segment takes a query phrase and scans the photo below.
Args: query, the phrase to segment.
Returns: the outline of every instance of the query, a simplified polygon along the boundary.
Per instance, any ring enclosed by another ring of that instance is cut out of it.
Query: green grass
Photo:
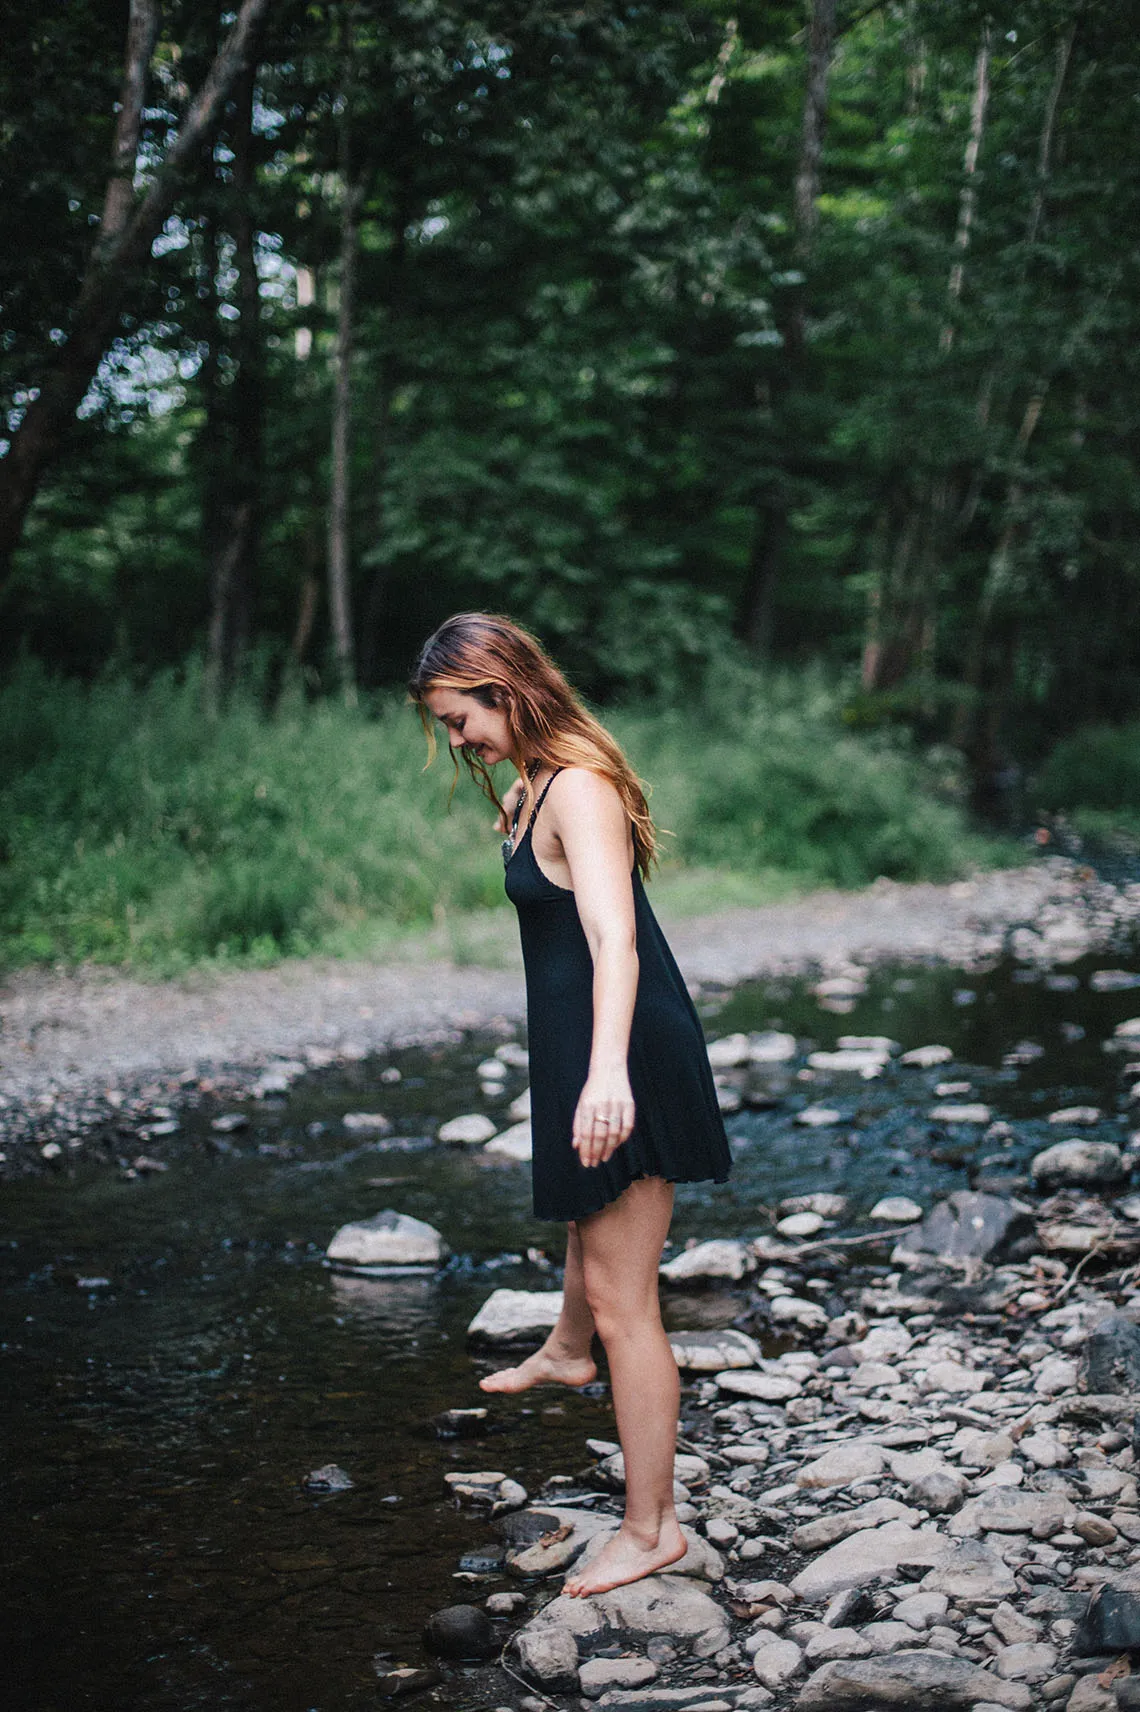
[[[1109,845],[1122,841],[1134,847],[1140,840],[1140,723],[1120,727],[1090,726],[1072,733],[1055,747],[1032,780],[1031,793],[1035,805],[1044,811],[1064,814],[1077,831],[1094,842]]]
[[[285,955],[373,956],[438,955],[460,962],[500,961],[505,955],[501,860],[490,808],[463,777],[448,808],[451,766],[445,755],[427,773],[417,714],[396,694],[358,712],[288,698],[267,718],[251,696],[209,721],[195,675],[137,686],[113,678],[89,688],[53,679],[26,662],[0,688],[0,936],[5,964],[87,960],[167,973],[206,961],[268,962]],[[770,901],[817,884],[856,886],[877,877],[942,879],[1009,853],[969,832],[957,807],[936,797],[923,763],[876,738],[853,737],[841,729],[838,695],[813,678],[760,679],[739,674],[690,706],[615,713],[610,723],[653,788],[653,809],[667,836],[655,896],[673,914]]]

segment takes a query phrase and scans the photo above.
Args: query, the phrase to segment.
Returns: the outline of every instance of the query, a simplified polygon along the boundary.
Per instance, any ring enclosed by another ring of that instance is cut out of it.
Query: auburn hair
[[[528,811],[536,799],[531,774],[541,767],[584,767],[613,784],[631,821],[636,863],[645,879],[657,857],[657,839],[644,788],[615,740],[585,706],[535,637],[504,616],[471,612],[450,616],[425,643],[408,685],[427,734],[430,764],[437,750],[432,716],[425,699],[430,691],[443,688],[472,696],[486,707],[504,712],[513,744],[511,757],[522,778]],[[462,753],[469,772],[491,803],[504,812],[490,774],[480,758],[466,747]],[[458,760],[452,755],[458,779]]]

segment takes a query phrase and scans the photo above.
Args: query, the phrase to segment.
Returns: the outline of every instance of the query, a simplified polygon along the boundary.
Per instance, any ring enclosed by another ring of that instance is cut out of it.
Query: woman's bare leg
[[[596,1366],[590,1353],[595,1326],[586,1296],[581,1241],[577,1225],[569,1224],[563,1291],[563,1304],[559,1319],[543,1346],[520,1365],[495,1372],[479,1382],[485,1392],[517,1393],[541,1383],[560,1383],[576,1387],[590,1383],[596,1376]]]
[[[635,1181],[615,1202],[579,1223],[586,1297],[607,1354],[619,1437],[625,1460],[626,1508],[621,1528],[587,1567],[567,1577],[563,1591],[574,1596],[595,1593],[638,1580],[682,1558],[687,1548],[676,1517],[673,1496],[673,1471],[679,1404],[679,1379],[676,1363],[661,1321],[658,1291],[658,1268],[672,1213],[673,1187],[659,1177]]]

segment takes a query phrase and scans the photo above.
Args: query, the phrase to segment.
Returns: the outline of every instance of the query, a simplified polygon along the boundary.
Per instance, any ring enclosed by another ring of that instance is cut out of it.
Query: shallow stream
[[[129,1179],[112,1167],[18,1183],[5,1191],[0,1240],[7,1615],[11,1631],[6,1703],[38,1712],[189,1712],[196,1707],[338,1712],[377,1704],[377,1671],[424,1659],[419,1632],[432,1610],[513,1584],[455,1580],[460,1558],[491,1539],[486,1524],[447,1500],[442,1475],[450,1468],[501,1468],[534,1491],[546,1477],[582,1469],[585,1437],[614,1435],[606,1390],[493,1401],[487,1439],[440,1440],[428,1423],[438,1410],[483,1402],[475,1380],[491,1363],[466,1347],[465,1326],[494,1287],[552,1288],[559,1230],[531,1219],[527,1167],[499,1166],[425,1140],[447,1116],[485,1108],[499,1118],[526,1078],[512,1070],[500,1105],[483,1098],[474,1067],[502,1037],[481,1035],[310,1076],[282,1100],[247,1104],[252,1123],[219,1153],[206,1106],[186,1118],[164,1173]],[[1014,1185],[1034,1151],[1066,1134],[1045,1120],[1059,1106],[1098,1104],[1107,1115],[1088,1135],[1125,1140],[1115,1060],[1100,1045],[1118,1020],[1140,1012],[1140,991],[1090,991],[1091,962],[1052,974],[1004,966],[980,977],[941,967],[879,967],[848,1015],[823,1010],[808,981],[765,982],[702,997],[710,1035],[780,1027],[827,1049],[843,1034],[888,1034],[905,1048],[942,1041],[955,1059],[931,1072],[893,1068],[880,1080],[799,1081],[791,1065],[778,1105],[729,1118],[737,1166],[728,1187],[680,1189],[674,1238],[760,1234],[781,1197],[824,1188],[849,1194],[855,1219],[884,1194],[907,1193],[926,1207],[951,1188]],[[441,1229],[456,1257],[439,1278],[356,1279],[329,1271],[322,1251],[339,1224],[391,1206]],[[1014,1127],[1009,1144],[982,1143],[979,1127],[933,1125],[934,1086],[958,1080]],[[518,1700],[507,1683],[489,1700],[486,1676],[447,1666],[443,1686],[415,1703],[464,1710]],[[669,1299],[670,1324],[727,1323],[744,1303],[726,1291]],[[332,1461],[352,1475],[352,1491],[318,1498],[298,1484],[307,1471]],[[363,1108],[387,1113],[395,1135],[363,1145],[339,1120]],[[824,1100],[844,1121],[817,1131],[793,1126],[794,1110]]]

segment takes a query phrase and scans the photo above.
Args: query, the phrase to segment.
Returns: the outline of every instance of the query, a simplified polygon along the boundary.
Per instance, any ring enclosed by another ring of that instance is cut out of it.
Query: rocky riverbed
[[[268,970],[200,971],[179,980],[149,981],[98,968],[18,972],[0,982],[0,1178],[87,1162],[162,1162],[181,1114],[200,1106],[224,1117],[226,1102],[279,1095],[306,1073],[358,1063],[389,1048],[452,1040],[458,1030],[517,1023],[526,1008],[513,921],[502,913],[503,968],[454,966],[432,941],[405,946],[401,961],[384,964],[288,962]],[[1140,884],[1112,884],[1069,858],[1047,857],[1025,868],[984,873],[946,886],[879,881],[862,892],[821,892],[784,904],[666,922],[681,967],[696,989],[814,969],[835,987],[831,1008],[841,1009],[877,961],[934,958],[969,970],[1009,953],[1031,965],[1067,964],[1082,956],[1135,944],[1140,925]]]

